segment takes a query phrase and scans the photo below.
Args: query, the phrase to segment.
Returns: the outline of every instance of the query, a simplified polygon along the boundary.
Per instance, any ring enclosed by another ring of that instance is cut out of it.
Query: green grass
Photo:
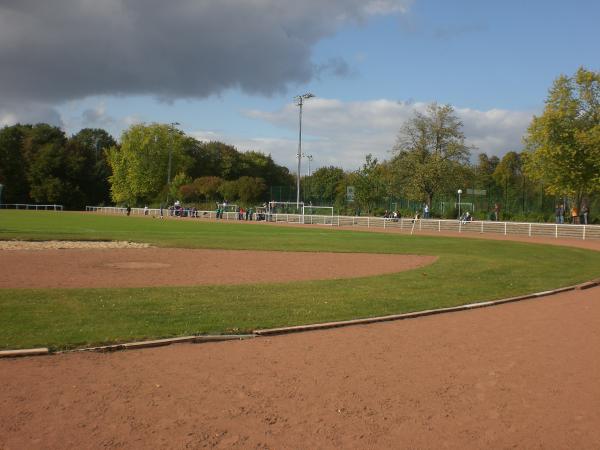
[[[343,280],[220,286],[118,289],[0,289],[0,348],[22,348],[40,346],[63,348],[152,338],[205,333],[240,333],[260,328],[340,320],[437,308],[534,292],[581,282],[598,276],[600,271],[600,253],[579,249],[512,242],[362,232],[306,227],[288,227],[179,220],[155,220],[139,217],[104,216],[74,213],[0,211],[0,239],[46,240],[51,239],[127,240],[171,247],[306,251],[397,253],[437,255],[439,261],[427,267],[391,275]]]

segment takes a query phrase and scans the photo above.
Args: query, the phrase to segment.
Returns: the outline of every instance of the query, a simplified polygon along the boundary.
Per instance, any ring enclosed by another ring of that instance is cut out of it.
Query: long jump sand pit
[[[109,354],[78,353],[0,361],[0,449],[161,448],[191,449],[212,448],[323,448],[443,448],[600,449],[600,287],[501,306],[401,321],[234,342],[175,346]]]
[[[48,244],[0,243],[0,288],[63,288],[110,287],[186,286],[216,284],[274,283],[279,282],[349,278],[394,273],[417,268],[435,262],[436,256],[353,253],[295,252],[220,250],[157,248],[144,248],[98,243],[95,247],[90,243],[52,243]],[[1,250],[3,244],[7,250]]]

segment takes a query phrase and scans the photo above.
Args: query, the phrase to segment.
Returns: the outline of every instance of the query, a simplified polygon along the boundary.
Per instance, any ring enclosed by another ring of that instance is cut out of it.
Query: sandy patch
[[[137,243],[125,241],[59,241],[57,240],[33,242],[35,241],[18,241],[0,241],[0,250],[37,250],[60,249],[108,249],[131,248],[147,248],[151,245],[144,243]]]
[[[435,262],[436,256],[386,254],[249,251],[155,248],[112,248],[110,252],[103,248],[40,249],[4,252],[0,260],[0,288],[56,288],[186,286],[218,284],[277,283],[293,281],[339,279],[394,273],[414,269]]]

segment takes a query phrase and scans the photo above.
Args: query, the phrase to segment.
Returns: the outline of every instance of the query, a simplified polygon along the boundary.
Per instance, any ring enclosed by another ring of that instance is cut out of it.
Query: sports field
[[[199,220],[162,220],[145,217],[104,216],[75,213],[1,211],[0,216],[0,240],[92,240],[145,242],[157,247],[290,252],[348,253],[347,258],[356,258],[355,253],[425,255],[438,257],[434,263],[416,269],[384,275],[344,279],[257,283],[238,285],[171,286],[144,288],[10,288],[0,289],[0,348],[23,348],[41,346],[64,348],[173,336],[210,333],[244,333],[254,329],[349,319],[430,309],[494,299],[570,285],[597,277],[600,266],[600,253],[582,249],[513,242],[363,232],[320,228],[277,226],[261,224],[204,222]],[[10,273],[11,267],[1,267],[5,274]],[[261,253],[254,262],[261,265]]]

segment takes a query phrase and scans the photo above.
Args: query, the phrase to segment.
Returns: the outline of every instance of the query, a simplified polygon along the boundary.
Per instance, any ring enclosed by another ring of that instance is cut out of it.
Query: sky
[[[86,127],[104,128],[117,138],[133,123],[178,122],[182,131],[201,140],[217,140],[236,146],[240,151],[257,150],[272,155],[276,162],[296,172],[299,109],[293,97],[310,91],[316,96],[304,102],[302,120],[302,149],[305,156],[312,155],[311,169],[333,165],[356,170],[369,152],[380,160],[390,158],[401,125],[432,102],[452,105],[464,125],[464,132],[475,157],[479,152],[498,156],[522,149],[522,138],[533,115],[541,113],[549,87],[560,74],[573,75],[580,65],[594,71],[600,70],[600,3],[596,0],[547,1],[435,0],[135,0],[0,0],[0,125],[45,122],[60,126],[70,135]],[[308,171],[306,158],[302,160],[302,175]]]

